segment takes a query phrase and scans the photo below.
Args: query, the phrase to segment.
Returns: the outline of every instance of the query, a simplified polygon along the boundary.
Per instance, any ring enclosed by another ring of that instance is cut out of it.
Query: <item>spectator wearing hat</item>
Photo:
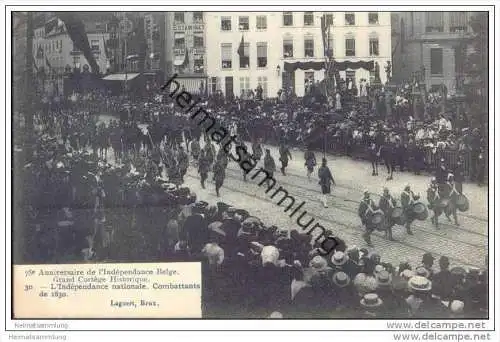
[[[351,283],[351,278],[344,272],[341,271],[334,273],[332,278],[333,288],[333,298],[336,304],[335,305],[338,310],[344,309],[348,309],[356,307],[358,299],[357,295],[354,288]]]
[[[273,246],[264,246],[261,252],[261,264],[252,266],[249,270],[249,274],[247,278],[248,283],[245,288],[247,292],[243,295],[247,296],[250,302],[249,310],[253,311],[261,314],[258,316],[268,315],[274,311],[278,311],[282,312],[289,306],[291,299],[291,295],[290,291],[292,282],[294,278],[294,270],[297,266],[284,267],[280,266],[279,258],[280,254],[278,249]]]
[[[447,256],[442,256],[439,261],[439,265],[440,271],[433,276],[433,294],[437,295],[443,300],[449,300],[452,293],[453,279],[452,275],[449,269],[449,260]]]
[[[398,317],[403,314],[405,309],[404,302],[402,297],[396,295],[393,285],[393,278],[391,274],[385,270],[383,270],[376,275],[377,283],[377,288],[376,292],[383,301],[384,303],[386,313],[392,317],[396,316]]]
[[[428,279],[418,275],[411,278],[408,283],[411,294],[406,300],[410,313],[410,317],[423,319],[426,318],[443,317],[446,313],[445,309],[440,300],[431,296],[432,282]]]
[[[296,314],[292,314],[295,318],[299,312],[299,317],[307,312],[308,317],[318,318],[323,317],[328,313],[335,309],[335,305],[333,289],[331,280],[333,271],[328,265],[327,261],[322,256],[315,256],[309,264],[309,268],[304,271],[304,281],[308,284],[298,291],[292,302],[292,311],[296,310]],[[305,318],[303,315],[301,318]]]
[[[364,295],[360,301],[361,315],[364,319],[377,318],[383,317],[384,311],[383,304],[383,300],[375,293],[369,293]]]

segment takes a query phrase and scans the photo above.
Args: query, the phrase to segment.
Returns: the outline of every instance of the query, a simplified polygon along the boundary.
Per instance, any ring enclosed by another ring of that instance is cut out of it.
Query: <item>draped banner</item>
[[[298,69],[303,70],[323,70],[325,67],[325,61],[317,62],[297,62],[293,63],[287,62],[284,63],[284,71],[289,72],[293,72]],[[360,61],[356,62],[348,61],[344,61],[342,62],[333,62],[335,68],[339,71],[344,71],[348,69],[356,70],[362,68],[366,70],[370,71],[374,69],[374,61]]]

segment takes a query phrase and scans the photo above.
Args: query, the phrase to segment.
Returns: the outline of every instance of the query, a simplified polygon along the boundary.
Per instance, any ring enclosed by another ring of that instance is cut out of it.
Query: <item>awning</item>
[[[181,58],[177,59],[176,58],[173,62],[173,63],[175,66],[179,66],[183,64],[184,62],[184,57]]]
[[[141,74],[137,73],[130,73],[126,74],[122,73],[124,74],[113,74],[106,76],[103,78],[101,79],[108,81],[125,81],[125,80],[129,81],[135,78]]]

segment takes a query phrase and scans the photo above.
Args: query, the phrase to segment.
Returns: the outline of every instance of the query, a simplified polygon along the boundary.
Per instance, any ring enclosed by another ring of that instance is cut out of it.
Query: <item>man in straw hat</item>
[[[431,182],[427,190],[427,194],[428,208],[432,210],[434,214],[431,218],[432,223],[434,224],[437,229],[438,229],[438,219],[442,212],[442,210],[439,206],[440,198],[439,189],[436,177],[432,177]]]
[[[433,298],[431,294],[432,286],[431,281],[424,277],[418,275],[411,278],[408,283],[409,288],[412,294],[405,300],[409,308],[410,317],[415,318],[434,318],[443,317],[447,314],[445,308],[438,298]]]
[[[382,309],[383,301],[376,293],[369,293],[364,295],[360,301],[361,309],[363,310],[362,315],[363,318],[375,318],[380,317]]]

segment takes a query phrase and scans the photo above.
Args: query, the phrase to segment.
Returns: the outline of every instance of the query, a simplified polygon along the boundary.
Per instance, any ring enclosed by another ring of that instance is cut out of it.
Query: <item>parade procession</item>
[[[54,14],[30,17],[32,34],[25,51],[30,81],[13,95],[13,255],[17,264],[37,264],[151,262],[202,262],[203,279],[203,317],[218,318],[417,318],[488,318],[488,110],[477,85],[437,77],[449,72],[441,57],[424,58],[410,72],[400,65],[405,56],[391,57],[391,39],[402,36],[403,28],[390,25],[411,17],[405,12],[335,12],[335,22],[327,12],[276,12],[277,19],[265,13],[145,12],[112,14],[104,11],[94,18]],[[55,41],[76,40],[85,38],[85,44],[74,43],[74,65],[46,65],[59,50],[46,51]],[[171,39],[155,38],[155,19],[173,30]],[[437,41],[427,54],[448,54],[447,40]],[[95,20],[106,22],[106,31],[95,33]],[[336,24],[359,33],[340,35]],[[279,41],[272,45],[269,31],[275,27]],[[358,30],[356,25],[373,27],[373,34]],[[467,12],[463,26],[477,17]],[[335,238],[335,246],[326,250],[328,238]],[[461,16],[446,12],[447,21]],[[392,45],[413,44],[408,38]],[[305,39],[304,50],[293,41]],[[41,38],[36,27],[44,27],[45,37]],[[88,28],[77,34],[76,27]]]

